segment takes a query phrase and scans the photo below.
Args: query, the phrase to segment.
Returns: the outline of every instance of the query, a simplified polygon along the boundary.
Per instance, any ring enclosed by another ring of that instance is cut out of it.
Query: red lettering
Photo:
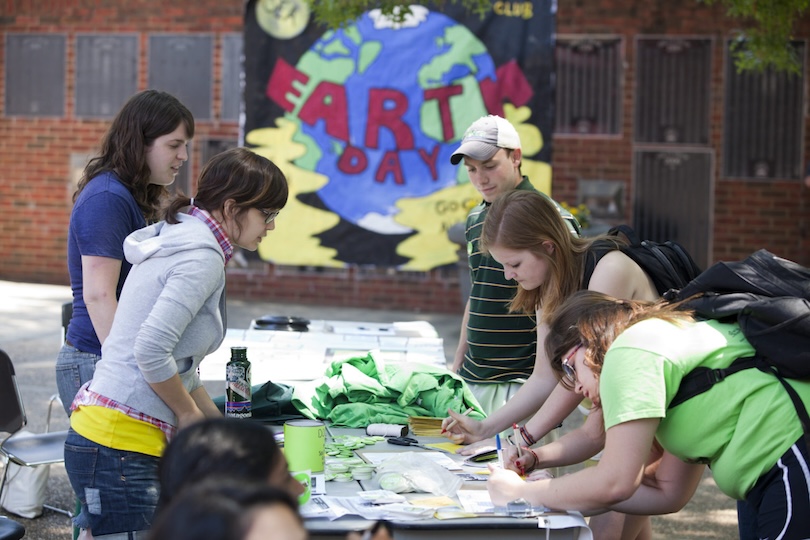
[[[299,118],[308,124],[313,125],[319,120],[324,120],[327,133],[333,137],[343,141],[349,141],[348,118],[348,108],[344,86],[327,81],[319,83],[302,107],[299,113]]]
[[[355,147],[347,145],[338,162],[338,169],[347,174],[361,174],[366,168],[368,163],[365,153],[361,150]]]
[[[379,148],[379,130],[383,127],[389,128],[394,137],[396,147],[400,150],[409,150],[414,148],[414,140],[413,135],[409,127],[402,119],[408,108],[407,96],[397,90],[387,89],[371,89],[369,93],[369,101],[365,139],[367,148]]]
[[[480,88],[487,110],[492,114],[503,116],[502,105],[506,100],[519,107],[525,105],[530,100],[534,93],[524,74],[515,60],[511,60],[497,68],[496,73],[497,83],[489,79],[481,81]]]
[[[429,155],[424,148],[419,148],[419,154],[422,159],[425,163],[429,167],[433,181],[437,181],[438,177],[437,169],[436,165],[439,153],[439,146],[435,145]]]
[[[443,140],[446,141],[452,140],[455,136],[452,121],[452,116],[449,104],[449,98],[455,95],[460,95],[464,89],[459,85],[445,87],[425,90],[424,95],[425,101],[433,100],[437,100],[439,109],[442,126]]]
[[[405,183],[402,175],[402,171],[400,162],[398,152],[394,151],[387,151],[383,158],[375,176],[375,181],[379,183],[383,182],[388,174],[393,174],[395,183],[402,186]]]
[[[296,69],[280,57],[274,67],[267,85],[266,92],[266,96],[284,109],[285,111],[290,112],[294,110],[295,104],[288,99],[287,94],[289,93],[296,97],[300,97],[300,93],[293,86],[294,80],[305,84],[310,78],[304,73]]]

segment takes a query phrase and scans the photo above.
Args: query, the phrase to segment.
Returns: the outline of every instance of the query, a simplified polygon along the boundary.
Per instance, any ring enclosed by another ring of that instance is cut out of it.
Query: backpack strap
[[[651,252],[661,264],[669,276],[678,283],[678,288],[681,288],[686,285],[675,268],[667,257],[663,253],[659,247],[646,241],[642,241],[641,245]]]
[[[746,369],[756,368],[765,373],[772,374],[778,379],[790,397],[800,421],[806,443],[810,445],[810,416],[802,400],[794,388],[778,372],[769,362],[760,356],[738,358],[728,368],[714,369],[702,367],[694,369],[684,377],[674,398],[667,408],[673,408],[694,397],[709,390],[715,384],[733,374]]]
[[[585,254],[585,258],[582,283],[581,288],[587,289],[596,266],[603,256],[610,252],[619,249],[617,245],[607,240],[595,241],[590,248]]]
[[[676,394],[668,408],[673,408],[692,398],[709,390],[715,384],[722,381],[727,377],[742,370],[757,367],[757,357],[750,357],[738,358],[729,367],[715,369],[704,367],[698,367],[691,371],[683,378]]]
[[[683,267],[687,269],[694,269],[696,275],[700,273],[700,270],[696,267],[694,262],[685,250],[677,242],[667,241],[666,244],[671,247],[673,251],[679,258]],[[684,282],[677,288],[683,288],[688,282]]]

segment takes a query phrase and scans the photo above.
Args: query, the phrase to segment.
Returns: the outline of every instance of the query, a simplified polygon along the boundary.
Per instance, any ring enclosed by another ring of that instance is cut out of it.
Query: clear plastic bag
[[[373,481],[382,489],[386,489],[396,493],[417,492],[431,493],[435,495],[453,497],[464,483],[461,478],[417,452],[405,452],[385,460],[377,466],[377,472]]]

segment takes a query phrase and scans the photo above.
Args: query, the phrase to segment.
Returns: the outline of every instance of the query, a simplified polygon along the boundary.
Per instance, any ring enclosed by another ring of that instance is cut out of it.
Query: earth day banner
[[[456,262],[458,246],[447,238],[447,228],[465,220],[468,210],[482,201],[462,165],[454,166],[448,161],[470,123],[486,114],[499,114],[514,123],[521,137],[523,152],[522,170],[539,190],[550,193],[554,14],[556,3],[552,0],[521,2],[492,2],[493,10],[483,19],[449,3],[441,13],[421,5],[411,6],[412,15],[398,26],[374,10],[336,31],[314,23],[305,0],[248,0],[245,19],[245,143],[280,166],[290,182],[290,200],[277,219],[272,241],[260,244],[259,257],[283,265],[338,267],[349,264],[396,267],[402,270],[423,271]]]

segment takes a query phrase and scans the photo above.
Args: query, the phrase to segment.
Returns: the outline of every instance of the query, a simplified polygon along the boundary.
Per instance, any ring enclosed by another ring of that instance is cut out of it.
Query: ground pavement
[[[36,433],[44,431],[49,398],[56,392],[54,369],[55,358],[61,343],[61,305],[70,299],[69,287],[0,281],[0,348],[6,351],[14,362],[29,421],[27,429]],[[235,328],[247,328],[253,318],[267,314],[298,316],[314,319],[387,322],[417,320],[428,320],[444,340],[446,357],[450,360],[458,342],[461,311],[454,315],[311,306],[229,300],[228,305],[228,326]],[[689,505],[677,514],[654,518],[653,526],[656,538],[687,540],[736,538],[736,517],[733,501],[720,493],[708,473]],[[69,520],[66,516],[46,509],[41,517],[30,520],[15,517],[27,528],[26,539],[39,540],[66,540],[72,538]],[[61,508],[73,508],[73,494],[62,465],[53,465],[50,474],[47,503]],[[51,424],[53,430],[66,429],[68,424],[64,412],[56,407]],[[562,429],[567,430],[580,424],[582,418],[575,412]]]

